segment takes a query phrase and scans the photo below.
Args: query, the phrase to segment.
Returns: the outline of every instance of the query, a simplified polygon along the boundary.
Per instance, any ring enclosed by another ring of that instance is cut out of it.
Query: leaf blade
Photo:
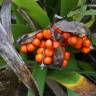
[[[74,6],[75,8],[78,2],[78,0],[61,0],[61,12],[60,10],[61,16],[66,16],[68,12],[74,8]]]
[[[13,0],[14,3],[25,10],[32,18],[34,20],[37,22],[38,22],[38,23],[42,28],[47,27],[50,23],[49,19],[45,11],[33,0]],[[22,2],[23,2],[23,3],[22,4]],[[34,14],[33,15],[33,13],[34,13]]]
[[[32,74],[34,77],[36,81],[39,88],[39,89],[41,96],[43,96],[44,87],[45,83],[45,79],[47,71],[48,70],[44,69],[42,71],[41,67],[36,64],[35,64],[33,68]]]
[[[67,89],[68,95],[69,96],[80,96],[80,95],[71,90]]]

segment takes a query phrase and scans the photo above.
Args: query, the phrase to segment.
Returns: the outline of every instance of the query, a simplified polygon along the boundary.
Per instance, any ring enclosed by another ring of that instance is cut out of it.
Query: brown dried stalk
[[[67,95],[58,83],[54,81],[47,78],[46,81],[47,84],[51,89],[55,95],[56,96],[67,96]]]
[[[36,96],[40,96],[39,90],[37,85],[33,77],[32,76],[31,72],[30,72],[24,62],[20,56],[17,52],[12,44],[13,42],[11,38],[12,38],[11,27],[10,28],[11,24],[11,13],[10,15],[11,11],[11,7],[10,9],[11,5],[10,7],[11,0],[5,0],[5,1],[2,8],[1,17],[2,25],[0,21],[0,54],[6,62],[14,72],[17,76],[26,86],[28,88],[32,90],[34,95]]]
[[[11,0],[4,0],[1,10],[0,14],[1,16],[1,22],[3,26],[6,31],[8,36],[6,37],[8,38],[10,43],[12,44],[14,41],[11,28]]]

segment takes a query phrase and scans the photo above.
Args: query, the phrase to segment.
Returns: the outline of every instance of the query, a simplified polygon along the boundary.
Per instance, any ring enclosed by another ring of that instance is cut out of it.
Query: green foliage
[[[6,63],[4,59],[0,56],[0,69],[6,65]]]
[[[12,3],[12,10],[16,17],[16,24],[24,24],[22,25],[26,24],[26,23],[22,16],[18,13],[17,8],[19,8],[15,5],[17,4]]]
[[[0,0],[0,5],[2,5],[3,0]]]
[[[91,39],[94,46],[95,45],[96,47],[96,33],[94,33],[91,35]]]
[[[48,26],[50,24],[49,19],[45,11],[33,0],[13,0],[13,2],[21,8],[23,8],[32,18],[34,20],[37,22],[38,22],[39,25],[43,28],[44,28]]]
[[[46,10],[47,10],[48,17],[49,17],[52,22],[54,18],[54,14],[59,14],[60,8],[60,0],[45,0],[45,2],[47,6]]]
[[[65,16],[73,9],[77,6],[78,0],[61,0],[61,12],[60,10],[61,16]]]
[[[66,69],[70,69],[71,72],[71,70],[74,71],[78,70],[77,61],[75,58],[73,53],[71,53],[71,57],[69,61],[68,60],[68,64],[67,68],[64,69],[68,70]]]
[[[28,95],[26,96],[35,96],[33,95],[31,90],[28,90]]]
[[[32,30],[28,27],[24,25],[20,24],[12,24],[12,28],[13,36],[15,40],[21,36],[25,34],[30,33]]]
[[[79,61],[77,62],[79,67],[88,72],[89,71],[95,71],[95,69],[93,68],[91,64],[84,62]]]
[[[12,1],[16,3],[15,4],[24,9],[32,18],[34,20],[43,28],[44,26],[44,28],[48,26],[50,24],[49,19],[46,14],[38,4],[33,0],[26,0],[28,1],[23,0],[19,1],[21,0],[14,0]],[[39,88],[41,96],[43,95],[45,81],[46,71],[46,69],[42,70],[41,70],[40,66],[39,66],[35,64],[33,67],[32,74],[34,77]],[[14,27],[13,30],[15,33],[14,37],[16,38],[23,34],[30,32],[30,28],[27,27],[23,25],[18,24],[20,25],[16,25],[12,27]],[[29,90],[28,95],[29,96],[33,95],[32,94]],[[21,32],[16,32],[19,30]],[[18,15],[17,13],[16,17]],[[20,20],[19,18],[18,20]],[[26,60],[25,62],[27,62]]]
[[[83,14],[85,15],[89,16],[87,15],[93,15],[91,16],[96,15],[96,10],[95,9],[91,9],[87,11]]]
[[[66,84],[73,84],[77,83],[80,77],[80,74],[79,74],[75,72],[67,73],[63,71],[65,70],[59,71],[55,70],[51,72],[49,72],[48,77],[49,78],[56,81],[64,86]],[[64,78],[65,77],[67,78]]]
[[[85,22],[85,26],[88,28],[91,28],[95,21],[95,16],[91,16],[91,18],[86,24]]]
[[[68,95],[69,96],[80,96],[80,95],[71,90],[67,89]]]
[[[92,77],[96,78],[96,72],[94,67],[89,63],[78,61],[78,67],[82,69],[83,70],[79,70],[78,73],[88,76],[92,76]]]
[[[22,17],[17,11],[17,9],[18,7],[26,11],[26,12],[31,18],[34,22],[42,28],[46,28],[50,26],[51,25],[50,21],[55,21],[53,19],[53,18],[55,14],[61,14],[61,16],[68,16],[66,17],[73,19],[71,20],[81,21],[84,16],[87,16],[92,15],[90,16],[96,15],[96,10],[91,10],[93,9],[87,10],[87,6],[85,4],[85,0],[49,0],[44,0],[44,2],[43,9],[36,1],[38,0],[12,0],[12,10],[16,17],[16,24],[12,24],[12,30],[15,41],[16,39],[24,34],[25,34],[29,33],[33,31],[33,29],[31,29]],[[38,86],[41,96],[43,96],[44,89],[45,83],[45,79],[48,78],[53,80],[56,81],[64,86],[66,85],[64,84],[74,84],[78,83],[79,80],[82,75],[79,74],[82,74],[87,75],[96,76],[94,68],[88,64],[84,62],[79,62],[75,59],[74,54],[73,52],[71,58],[68,62],[68,64],[67,68],[63,69],[56,70],[54,69],[50,70],[50,69],[47,70],[46,68],[42,70],[40,66],[34,61],[28,60],[26,54],[20,54],[21,56],[24,60],[27,65],[29,65],[29,63],[32,67],[31,72],[32,70],[32,75],[33,75],[36,81],[36,83]],[[68,96],[79,96],[79,95],[72,91],[68,89]],[[85,25],[89,26],[91,23],[91,26],[94,22],[95,20],[92,16],[91,22],[89,22]],[[93,44],[96,45],[96,41],[95,34],[93,34],[92,37]],[[0,66],[5,63],[2,59],[1,57],[0,60]],[[33,96],[32,92],[29,89],[28,94],[28,96]],[[81,72],[80,68],[81,68],[85,71],[83,72]],[[74,9],[78,6],[80,7],[76,9],[76,10]],[[2,0],[0,2],[1,5],[2,1]],[[44,8],[47,6],[48,8]],[[38,30],[38,29],[39,28],[35,29]],[[18,47],[17,45],[16,48]],[[44,10],[46,9],[46,11]],[[49,19],[50,17],[50,20]]]
[[[43,96],[44,87],[45,83],[46,74],[47,70],[45,69],[41,69],[41,67],[37,64],[36,63],[33,67],[32,71],[32,75],[33,75],[38,85],[40,92],[41,96]]]
[[[84,3],[86,3],[86,0],[79,0],[78,6],[80,7],[75,10],[70,11],[67,15],[67,17],[72,19],[73,20],[78,21],[82,21],[82,18],[84,18],[84,16],[91,16],[91,19],[85,23],[85,26],[89,28],[93,25],[95,21],[95,17],[94,17],[96,14],[96,10],[94,9],[88,9],[88,6]]]
[[[86,0],[79,0],[78,5],[79,6],[81,6],[85,4],[86,2]]]
[[[78,73],[76,73],[74,72],[78,70],[77,63],[77,62],[73,55],[72,55],[68,63],[70,65],[66,66],[68,67],[62,70],[52,70],[50,71],[49,69],[48,76],[48,77],[54,80],[55,80],[61,84],[64,85],[64,83],[69,83],[67,84],[76,83],[77,82],[80,76]],[[67,78],[64,78],[65,77]]]

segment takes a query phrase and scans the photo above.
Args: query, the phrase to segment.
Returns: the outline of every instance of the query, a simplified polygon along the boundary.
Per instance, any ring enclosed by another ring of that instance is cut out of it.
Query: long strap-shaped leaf
[[[12,33],[11,30],[11,0],[4,0],[1,10],[1,20],[2,24],[8,35],[9,36],[7,36],[11,44],[12,44],[14,40],[13,39]]]
[[[28,15],[40,25],[40,27],[44,28],[48,27],[48,26],[50,23],[49,19],[45,11],[40,7],[38,3],[37,4],[35,0],[12,0],[12,2],[16,4],[18,6],[26,11]]]
[[[25,19],[25,22],[26,20],[29,25],[31,29],[32,28],[34,30],[36,30],[36,28],[33,21],[31,19],[28,15],[23,9],[19,8],[17,10],[20,15]]]
[[[7,33],[1,24],[0,22],[0,54],[4,59],[10,67],[15,73],[22,82],[30,89],[34,92],[35,96],[41,96],[39,94],[39,90],[36,84],[34,79],[31,74],[31,73],[28,69],[26,65],[24,63],[22,59],[16,51],[14,47],[9,43],[8,38],[6,38],[7,36],[6,32]]]
[[[71,12],[69,11],[76,7],[77,4],[79,0],[61,0],[61,8],[60,12],[61,16],[65,16],[69,13],[67,12]]]

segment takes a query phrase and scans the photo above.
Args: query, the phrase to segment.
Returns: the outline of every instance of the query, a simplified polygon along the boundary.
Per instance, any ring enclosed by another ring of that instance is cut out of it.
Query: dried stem
[[[34,79],[31,74],[31,72],[30,72],[20,56],[16,51],[13,45],[10,43],[8,38],[7,37],[8,35],[6,31],[0,22],[0,54],[6,62],[14,72],[17,76],[26,86],[28,88],[32,90],[35,96],[40,96],[39,90],[37,85]]]
[[[47,78],[46,81],[47,84],[51,89],[55,95],[56,96],[68,96],[66,94],[59,84],[54,81],[51,80]]]
[[[14,41],[11,28],[11,0],[4,0],[1,10],[1,14],[0,12],[1,16],[1,22],[3,26],[6,31],[8,36],[7,37],[10,43],[13,44]]]

